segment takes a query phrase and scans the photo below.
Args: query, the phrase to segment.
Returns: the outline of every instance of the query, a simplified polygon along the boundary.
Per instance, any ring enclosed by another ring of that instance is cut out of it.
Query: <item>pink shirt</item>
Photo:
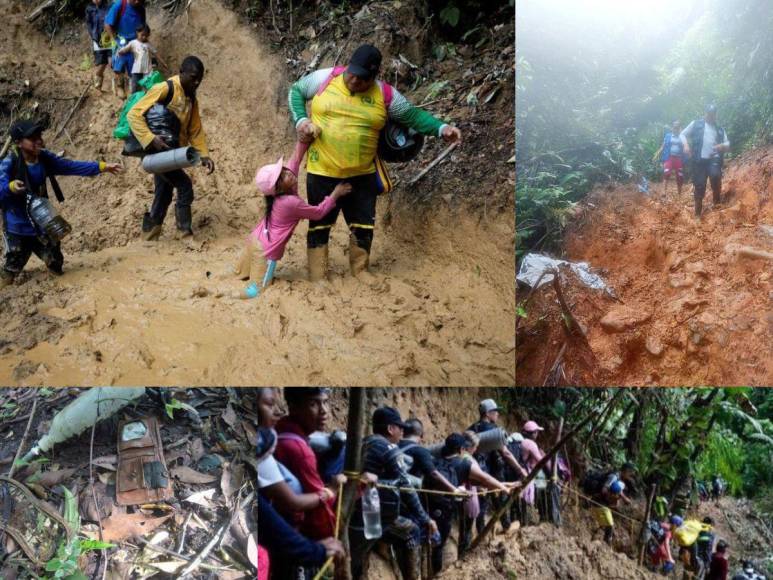
[[[536,442],[532,440],[524,438],[524,439],[521,443],[521,455],[526,465],[527,471],[531,471],[538,462],[542,459],[543,455]]]
[[[310,205],[297,195],[297,190],[291,194],[286,194],[275,197],[269,223],[263,218],[252,232],[251,237],[259,241],[263,249],[264,255],[267,259],[278,260],[282,258],[285,247],[292,235],[295,228],[301,219],[319,220],[335,207],[336,202],[331,196],[327,196],[318,206]],[[291,170],[297,175],[303,155],[308,146],[296,146],[293,156],[285,166]]]

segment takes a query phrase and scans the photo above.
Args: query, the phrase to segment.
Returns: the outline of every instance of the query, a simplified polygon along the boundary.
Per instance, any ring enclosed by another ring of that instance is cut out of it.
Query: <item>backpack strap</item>
[[[50,168],[46,151],[41,152],[39,161],[43,169],[44,177],[42,187],[42,192],[44,197],[48,196],[47,188],[45,182],[46,178],[50,182],[56,198],[59,203],[64,202],[65,198],[56,178]],[[28,192],[36,194],[39,192],[34,192],[29,179],[29,172],[22,156],[15,151],[10,151],[12,161],[11,180],[19,178],[24,182]]]
[[[334,66],[328,76],[325,80],[320,86],[315,96],[321,95],[327,88],[334,78],[342,74],[346,70],[346,66]]]
[[[388,110],[391,104],[393,97],[393,87],[389,83],[381,81],[380,84],[381,89],[384,100],[385,108]]]
[[[48,159],[45,152],[41,152],[40,161],[43,167],[45,176],[50,182],[56,198],[59,203],[63,203],[65,199],[61,188],[53,172],[50,168]],[[44,181],[44,191],[47,197],[47,192],[45,186],[45,179]]]
[[[128,0],[121,0],[120,9],[119,7],[118,16],[115,22],[114,29],[117,35],[118,28],[121,20],[126,10],[128,4]]]
[[[174,95],[174,83],[169,79],[166,80],[167,89],[167,93],[164,98],[163,98],[157,102],[166,108],[172,100]]]

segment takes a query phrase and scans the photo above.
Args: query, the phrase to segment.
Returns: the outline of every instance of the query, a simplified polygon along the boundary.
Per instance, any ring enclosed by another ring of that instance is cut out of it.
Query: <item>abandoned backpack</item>
[[[116,504],[121,505],[135,505],[155,502],[172,498],[174,494],[164,458],[162,441],[157,420],[154,416],[130,421],[120,421],[118,428],[118,466],[116,478]]]

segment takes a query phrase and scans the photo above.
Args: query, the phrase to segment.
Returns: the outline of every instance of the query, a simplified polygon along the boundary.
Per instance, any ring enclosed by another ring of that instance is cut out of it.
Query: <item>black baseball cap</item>
[[[29,119],[18,121],[12,125],[9,132],[12,140],[17,141],[22,139],[31,137],[43,131],[43,127],[38,123]]]
[[[383,426],[396,425],[404,429],[406,428],[406,424],[403,422],[399,413],[395,408],[386,406],[377,409],[373,414],[373,424]]]
[[[371,80],[375,78],[379,71],[382,60],[382,56],[379,50],[375,46],[368,44],[364,44],[357,48],[352,55],[346,71],[365,80]]]

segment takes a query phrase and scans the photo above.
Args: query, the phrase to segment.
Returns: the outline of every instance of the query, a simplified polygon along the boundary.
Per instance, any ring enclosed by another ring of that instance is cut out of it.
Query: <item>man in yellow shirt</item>
[[[376,47],[366,44],[355,50],[345,70],[330,68],[317,70],[298,80],[289,91],[289,104],[292,118],[300,141],[310,144],[307,157],[307,195],[309,204],[318,205],[341,181],[351,184],[353,191],[322,219],[310,221],[307,240],[310,281],[325,278],[327,270],[329,234],[341,209],[350,230],[350,268],[353,276],[367,269],[373,236],[378,188],[375,160],[380,132],[389,118],[422,134],[438,136],[449,142],[461,141],[461,130],[435,118],[429,113],[413,105],[395,88],[376,78],[381,66],[382,55]],[[310,116],[305,107],[310,100]]]
[[[202,163],[207,169],[209,175],[215,170],[215,164],[209,156],[206,140],[200,117],[196,91],[204,76],[204,67],[202,61],[194,56],[188,56],[181,63],[179,76],[171,77],[167,82],[155,84],[127,113],[127,119],[133,133],[143,147],[152,152],[158,152],[170,149],[174,146],[192,146],[200,153]],[[159,237],[168,208],[172,200],[174,189],[177,189],[176,216],[177,229],[185,236],[192,235],[192,216],[191,207],[194,196],[191,180],[181,168],[167,173],[154,174],[155,194],[150,211],[145,213],[142,225],[143,237],[147,240],[153,240]],[[152,134],[144,114],[156,103],[167,103],[166,108],[174,114],[180,122],[179,143],[167,143],[161,136]],[[170,87],[173,93],[169,96]]]

